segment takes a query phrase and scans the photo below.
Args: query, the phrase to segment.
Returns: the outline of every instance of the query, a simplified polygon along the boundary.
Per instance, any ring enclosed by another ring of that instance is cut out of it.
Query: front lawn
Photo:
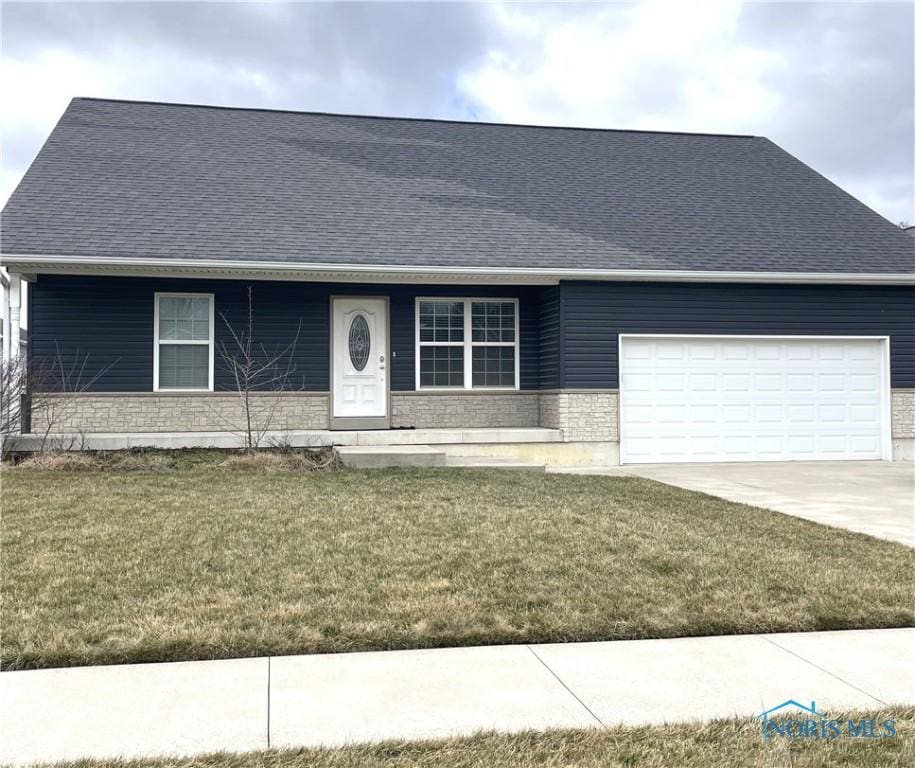
[[[568,730],[514,734],[482,734],[474,737],[430,742],[386,742],[382,744],[326,749],[274,750],[235,755],[217,754],[188,758],[123,761],[85,761],[57,764],[57,768],[618,768],[675,766],[679,768],[759,768],[763,766],[789,766],[793,768],[891,768],[915,765],[915,709],[891,708],[883,711],[855,712],[834,718],[872,719],[879,723],[890,718],[895,719],[895,738],[788,739],[780,737],[763,741],[758,720],[722,720],[711,723],[584,730]]]
[[[572,641],[778,631],[909,626],[915,624],[915,553],[903,546],[635,478],[568,476],[486,470],[414,470],[305,472],[204,464],[153,471],[41,471],[19,468],[2,472],[2,664],[5,669],[304,653],[504,643]]]

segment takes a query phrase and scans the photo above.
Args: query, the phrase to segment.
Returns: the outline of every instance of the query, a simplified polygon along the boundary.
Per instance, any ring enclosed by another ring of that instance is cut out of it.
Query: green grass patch
[[[508,735],[489,733],[467,738],[425,742],[397,742],[329,749],[276,750],[241,754],[217,754],[191,758],[124,761],[85,761],[57,764],[58,768],[278,768],[633,768],[659,768],[673,766],[680,768],[843,768],[890,768],[915,765],[915,709],[903,709],[849,713],[844,717],[872,718],[880,722],[891,717],[896,721],[897,737],[884,739],[838,738],[829,740],[777,739],[763,742],[758,721],[724,720],[704,724],[535,732]]]
[[[640,479],[460,469],[298,472],[204,460],[165,469],[50,471],[22,468],[2,472],[2,664],[4,669],[506,643],[578,641],[738,633],[911,626],[915,623],[915,552],[903,546]]]

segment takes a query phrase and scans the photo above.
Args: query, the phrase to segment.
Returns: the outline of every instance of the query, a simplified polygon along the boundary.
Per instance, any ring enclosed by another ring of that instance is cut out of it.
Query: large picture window
[[[157,293],[155,297],[154,391],[183,390],[197,390],[208,391],[213,389],[213,294]]]
[[[518,352],[519,347],[518,301],[514,299],[459,299],[419,298],[416,305],[417,389],[449,388],[454,389],[517,389],[519,385]]]

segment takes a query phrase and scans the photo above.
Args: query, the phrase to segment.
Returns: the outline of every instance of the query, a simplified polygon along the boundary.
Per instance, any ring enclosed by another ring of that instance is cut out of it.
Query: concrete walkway
[[[278,747],[331,745],[387,739],[435,738],[494,728],[501,731],[653,723],[754,715],[787,699],[816,700],[819,711],[915,703],[915,630],[900,629],[470,648],[303,656],[8,672],[0,673],[0,763],[23,765],[37,761],[189,754],[220,750],[239,751]]]
[[[838,461],[831,462],[690,463],[629,465],[602,469],[564,468],[560,471],[590,474],[631,475],[643,477],[690,490],[702,492],[732,501],[766,508],[819,523],[843,528],[915,547],[915,467],[912,463],[880,461]]]

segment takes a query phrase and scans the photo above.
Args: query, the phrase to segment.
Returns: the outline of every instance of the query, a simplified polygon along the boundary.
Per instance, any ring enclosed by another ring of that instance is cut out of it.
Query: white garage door
[[[885,459],[888,423],[888,384],[883,339],[836,339],[709,337],[649,337],[623,336],[620,343],[620,425],[622,463],[669,462]]]

